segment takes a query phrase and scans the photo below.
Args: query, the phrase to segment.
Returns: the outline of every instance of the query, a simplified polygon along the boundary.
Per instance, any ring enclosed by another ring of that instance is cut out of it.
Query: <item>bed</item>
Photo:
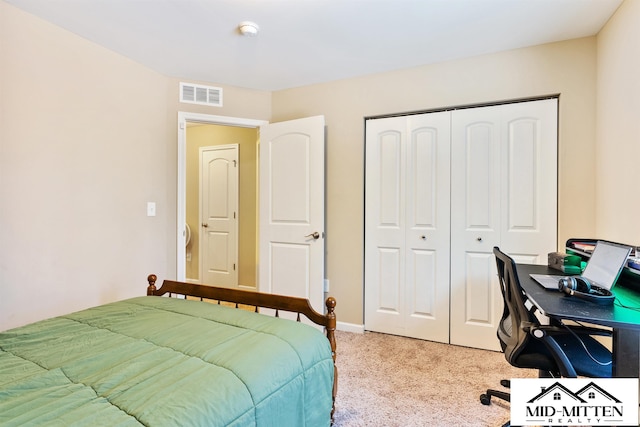
[[[335,298],[327,298],[325,315],[315,312],[306,299],[215,287],[165,280],[160,288],[156,288],[156,275],[149,275],[147,296],[128,299],[49,319],[0,333],[0,426],[44,425],[109,426],[329,426],[332,422],[337,386],[337,372],[335,364]],[[326,336],[318,329],[303,323],[280,318],[280,312],[296,313],[299,321],[303,315],[324,329]],[[262,314],[266,309],[275,313],[275,317]]]

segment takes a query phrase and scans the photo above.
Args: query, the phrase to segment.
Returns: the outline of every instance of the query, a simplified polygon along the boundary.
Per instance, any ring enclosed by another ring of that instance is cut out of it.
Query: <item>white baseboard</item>
[[[336,329],[340,331],[356,333],[364,334],[364,325],[353,324],[349,323],[341,322],[338,321],[336,325]]]

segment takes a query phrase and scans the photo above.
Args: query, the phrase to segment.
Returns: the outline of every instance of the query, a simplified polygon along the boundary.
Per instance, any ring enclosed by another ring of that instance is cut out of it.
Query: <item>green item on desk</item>
[[[571,255],[559,252],[552,252],[548,254],[548,266],[555,269],[562,271],[569,274],[579,274],[582,272],[581,261],[581,257],[577,255]]]
[[[566,255],[564,258],[564,265],[567,266],[575,266],[579,268],[580,268],[581,262],[581,257],[576,255]]]
[[[563,267],[563,271],[568,274],[580,274],[583,272],[582,271],[581,267],[574,265],[564,265]]]

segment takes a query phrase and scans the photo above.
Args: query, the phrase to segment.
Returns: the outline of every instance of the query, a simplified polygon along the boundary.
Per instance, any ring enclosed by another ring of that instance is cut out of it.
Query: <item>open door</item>
[[[260,126],[260,170],[259,177],[260,192],[259,270],[258,291],[308,298],[316,311],[324,313],[324,197],[324,116],[306,118]]]

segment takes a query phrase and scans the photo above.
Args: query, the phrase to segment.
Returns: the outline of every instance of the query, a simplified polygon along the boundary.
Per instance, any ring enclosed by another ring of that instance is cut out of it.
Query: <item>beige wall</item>
[[[332,294],[338,301],[337,313],[341,322],[363,324],[363,261],[364,117],[369,116],[530,97],[560,93],[559,126],[559,243],[572,236],[592,235],[595,229],[593,177],[583,171],[594,169],[595,119],[596,39],[591,37],[416,68],[275,92],[273,96],[273,121],[325,114],[327,129],[327,277],[330,281]],[[581,206],[580,215],[576,216],[574,206]]]
[[[224,86],[224,108],[202,107],[178,102],[178,79],[168,78],[0,1],[0,291],[0,330],[102,303],[145,294],[147,274],[154,273],[161,279],[176,277],[177,111],[183,111],[258,119],[270,119],[271,93]],[[157,203],[157,217],[146,217],[146,204],[149,200]]]
[[[597,112],[598,116],[596,160],[595,174],[598,178],[596,187],[597,191],[596,206],[596,230],[599,237],[640,246],[640,198],[636,190],[640,177],[640,0],[626,0],[598,36],[598,69],[597,95],[598,99]]]
[[[256,287],[257,281],[257,150],[258,133],[257,129],[215,125],[198,124],[187,128],[187,153],[186,200],[187,208],[186,213],[187,221],[192,231],[191,243],[187,247],[187,253],[191,253],[186,262],[186,278],[199,280],[199,193],[200,189],[199,168],[199,149],[202,147],[231,144],[239,144],[239,197],[238,236],[238,284],[247,287]]]
[[[163,169],[168,162],[166,146],[172,141],[167,127],[166,78],[137,64],[0,2],[0,68],[1,116],[0,133],[0,308],[0,329],[112,300],[143,294],[148,273],[167,274],[166,223],[168,203]],[[147,201],[157,202],[157,217],[146,217]]]

